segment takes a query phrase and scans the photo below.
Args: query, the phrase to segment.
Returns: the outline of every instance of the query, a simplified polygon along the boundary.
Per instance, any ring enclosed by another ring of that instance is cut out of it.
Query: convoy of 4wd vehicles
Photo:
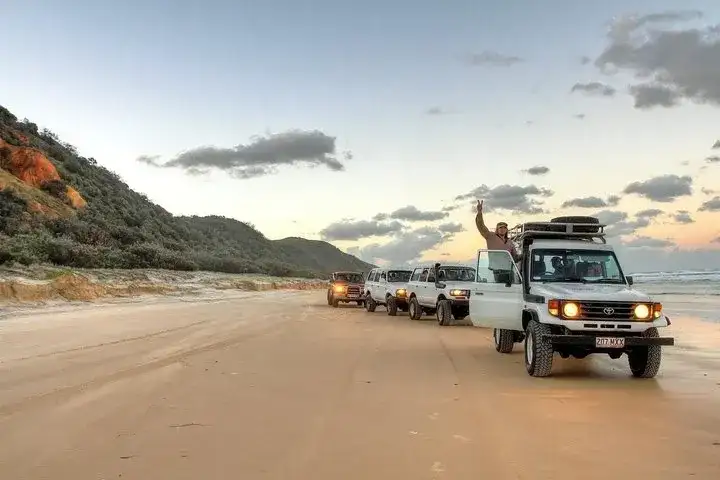
[[[585,358],[588,354],[602,353],[616,360],[626,353],[632,376],[650,379],[658,374],[662,356],[661,347],[674,345],[674,337],[660,337],[659,330],[670,325],[670,320],[663,312],[661,304],[633,287],[633,277],[625,275],[612,246],[606,242],[603,224],[593,217],[557,217],[548,222],[521,223],[509,231],[509,237],[522,256],[516,263],[507,251],[479,249],[475,267],[458,264],[419,265],[412,268],[376,268],[370,271],[366,281],[361,272],[335,272],[328,294],[328,303],[337,306],[338,301],[355,301],[373,313],[378,305],[385,306],[389,315],[396,315],[398,310],[408,311],[410,319],[419,320],[424,315],[435,315],[439,325],[445,326],[469,316],[473,326],[492,328],[495,348],[500,353],[511,354],[515,343],[523,343],[525,369],[530,376],[539,377],[550,376],[555,353],[564,358]],[[359,288],[349,294],[349,285]],[[347,288],[341,279],[347,278]]]

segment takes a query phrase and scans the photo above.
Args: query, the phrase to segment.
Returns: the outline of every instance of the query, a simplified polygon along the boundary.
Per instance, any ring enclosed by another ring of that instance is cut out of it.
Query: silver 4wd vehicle
[[[327,299],[328,305],[332,305],[336,309],[340,302],[346,303],[355,302],[361,307],[364,302],[363,294],[364,290],[364,275],[360,272],[356,272],[341,271],[337,272],[332,272],[327,291]]]
[[[399,268],[378,268],[371,270],[365,283],[365,307],[368,312],[374,312],[378,305],[382,305],[386,307],[388,315],[396,317],[398,309],[404,312],[408,311],[408,305],[406,292],[407,284],[413,271]]]
[[[647,295],[632,288],[632,276],[625,276],[612,247],[606,243],[603,225],[594,217],[559,217],[551,221],[521,224],[511,230],[510,237],[523,258],[517,266],[506,251],[479,250],[477,260],[478,283],[473,288],[470,303],[470,317],[475,326],[494,328],[495,347],[498,352],[511,353],[515,342],[524,341],[526,371],[533,377],[550,376],[555,351],[562,357],[585,358],[588,354],[603,353],[616,360],[626,353],[632,376],[650,379],[658,373],[661,362],[661,346],[675,345],[673,337],[660,337],[658,329],[670,326],[670,319],[663,314],[662,306]]]
[[[469,314],[469,302],[470,290],[475,284],[475,268],[458,264],[441,265],[437,263],[433,265],[415,267],[407,287],[407,294],[409,301],[409,315],[411,319],[418,320],[425,314],[435,314],[440,325],[449,325],[453,319],[462,320]]]

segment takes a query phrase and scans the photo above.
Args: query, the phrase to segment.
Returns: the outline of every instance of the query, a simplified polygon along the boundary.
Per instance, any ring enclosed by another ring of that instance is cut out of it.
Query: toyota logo
[[[603,313],[607,316],[609,316],[613,314],[614,312],[614,308],[610,307],[606,307],[603,309]]]

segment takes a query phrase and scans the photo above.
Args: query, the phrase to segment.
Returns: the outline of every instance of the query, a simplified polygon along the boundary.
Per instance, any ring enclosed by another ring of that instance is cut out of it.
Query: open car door
[[[469,304],[471,322],[473,326],[522,331],[522,312],[524,303],[521,278],[515,263],[509,253],[504,250],[492,250],[482,249],[478,251],[476,268],[477,274],[476,281],[471,292]]]

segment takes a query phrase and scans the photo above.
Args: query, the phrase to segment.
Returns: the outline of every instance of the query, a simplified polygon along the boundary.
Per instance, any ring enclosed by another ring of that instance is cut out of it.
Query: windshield
[[[614,252],[610,251],[594,250],[550,249],[534,249],[532,253],[532,268],[531,277],[533,281],[552,282],[570,282],[591,283],[624,284],[622,272]]]
[[[441,267],[438,272],[438,279],[441,281],[475,281],[476,275],[476,269],[469,267]]]
[[[412,272],[404,270],[389,270],[387,276],[387,282],[408,282],[410,278]]]
[[[362,275],[358,273],[339,273],[335,274],[335,281],[345,281],[349,283],[363,283],[364,279]]]

